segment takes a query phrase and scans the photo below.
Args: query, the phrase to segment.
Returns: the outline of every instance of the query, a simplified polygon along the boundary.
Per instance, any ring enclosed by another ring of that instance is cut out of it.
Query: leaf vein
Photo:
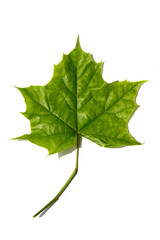
[[[42,107],[46,110],[51,114],[54,116],[64,124],[66,125],[75,132],[77,132],[65,122],[60,118],[59,119],[59,115],[58,117],[55,113],[52,112],[44,106],[38,102],[33,98],[29,95],[27,94],[30,98],[32,100]]]
[[[46,135],[40,136],[35,136],[35,138],[32,134],[28,134],[28,135],[32,135],[33,138],[36,139],[43,138],[55,135],[63,134],[64,136],[64,133],[71,133],[69,132],[57,132],[59,133],[54,133]],[[74,131],[74,133],[73,136],[75,133]]]
[[[126,93],[125,93],[116,101],[110,106],[106,109],[104,110],[106,111],[104,111],[95,118],[90,122],[80,129],[80,131],[85,128],[92,123],[98,118],[101,116],[110,109],[118,102],[126,95],[138,85],[135,86],[135,85]]]

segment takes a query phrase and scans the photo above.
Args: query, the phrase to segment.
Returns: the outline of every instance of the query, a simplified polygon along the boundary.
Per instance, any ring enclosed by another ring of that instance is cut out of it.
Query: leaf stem
[[[59,198],[71,182],[77,173],[78,171],[78,159],[79,153],[80,137],[78,133],[77,134],[77,146],[76,161],[76,165],[74,170],[71,175],[67,181],[61,189],[53,199],[46,205],[33,216],[33,218],[34,218],[40,214],[41,213],[48,208],[50,208]]]

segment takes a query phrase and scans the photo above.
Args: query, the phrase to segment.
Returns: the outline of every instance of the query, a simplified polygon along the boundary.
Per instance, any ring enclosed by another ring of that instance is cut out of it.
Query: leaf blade
[[[24,139],[43,147],[47,148],[50,154],[52,154],[75,146],[77,139],[77,133],[101,146],[108,147],[121,147],[141,144],[129,133],[128,127],[128,123],[131,117],[138,107],[136,103],[136,97],[141,86],[146,81],[130,82],[126,80],[121,82],[117,81],[109,84],[103,80],[102,73],[103,64],[95,62],[90,54],[85,52],[81,49],[78,36],[75,48],[67,55],[65,53],[60,63],[54,66],[54,73],[52,78],[48,84],[44,86],[31,86],[27,88],[17,88],[22,94],[26,103],[26,112],[22,114],[30,120],[31,130],[31,134],[25,134],[15,139]]]

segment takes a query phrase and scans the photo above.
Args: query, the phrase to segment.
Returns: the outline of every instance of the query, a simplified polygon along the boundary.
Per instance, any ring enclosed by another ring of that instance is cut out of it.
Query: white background
[[[95,1],[58,0],[54,1],[16,0],[12,1],[2,0],[0,4],[0,110],[1,114],[0,121],[0,194],[0,219],[1,223],[0,238],[4,240],[13,239],[20,240],[45,239],[49,240],[53,239],[60,240],[67,239],[86,240],[90,239],[113,240],[160,240],[160,115],[160,10],[159,1],[136,0],[132,1],[101,0]],[[26,87],[30,85],[44,85],[51,79],[53,71],[53,64],[57,64],[62,59],[62,53],[68,54],[74,48],[78,33],[80,37],[80,42],[83,50],[92,53],[96,61],[104,61],[103,78],[108,82],[127,79],[131,81],[148,80],[141,88],[136,102],[141,106],[130,121],[129,128],[132,135],[138,140],[144,144],[140,146],[127,147],[120,149],[111,149],[103,148],[83,138],[79,162],[79,173],[55,205],[41,218],[32,218],[33,214],[50,201],[63,185],[73,171],[75,163],[75,152],[59,159],[57,154],[47,157],[47,150],[26,141],[10,141],[11,138],[30,132],[29,121],[19,113],[25,111],[25,106],[22,95],[13,86]]]

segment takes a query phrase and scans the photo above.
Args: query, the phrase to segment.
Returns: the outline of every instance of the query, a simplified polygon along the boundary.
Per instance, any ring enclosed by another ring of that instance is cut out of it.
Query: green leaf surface
[[[63,54],[63,59],[59,64],[54,66],[54,73],[50,82],[44,86],[32,86],[25,88],[18,88],[25,100],[26,104],[26,112],[21,113],[30,120],[31,129],[31,133],[15,138],[28,140],[35,144],[48,149],[50,155],[51,154],[56,153],[76,145],[77,141],[77,133],[82,136],[96,143],[101,146],[113,148],[141,144],[134,138],[130,134],[128,130],[128,122],[138,106],[135,101],[139,88],[146,81],[130,82],[126,80],[121,82],[117,81],[110,83],[105,82],[102,77],[102,62],[98,63],[95,62],[90,54],[83,51],[80,46],[78,37],[76,47],[67,55]]]

